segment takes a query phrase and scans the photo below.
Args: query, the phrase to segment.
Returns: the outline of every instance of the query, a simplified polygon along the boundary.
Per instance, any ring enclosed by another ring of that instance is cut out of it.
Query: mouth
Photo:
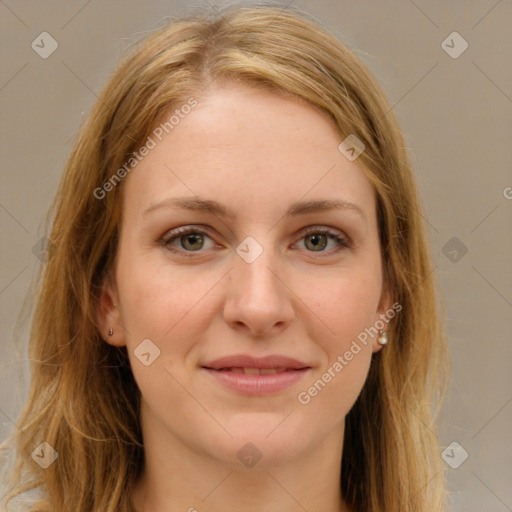
[[[250,396],[258,396],[276,394],[294,385],[302,379],[312,368],[304,362],[285,355],[273,354],[262,357],[256,357],[251,354],[234,354],[205,363],[201,367],[213,380],[217,384],[243,395]]]

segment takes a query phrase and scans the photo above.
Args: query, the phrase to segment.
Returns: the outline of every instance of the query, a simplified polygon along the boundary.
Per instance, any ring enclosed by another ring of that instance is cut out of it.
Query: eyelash
[[[205,252],[201,250],[196,251],[189,251],[182,249],[178,249],[170,245],[171,242],[189,234],[199,234],[208,236],[210,238],[208,231],[202,228],[189,226],[178,228],[165,235],[159,242],[167,249],[174,253],[187,257],[196,257],[195,253]],[[351,246],[348,239],[339,235],[339,233],[326,228],[318,228],[313,226],[305,229],[301,234],[302,235],[299,241],[311,234],[318,234],[327,235],[330,239],[334,240],[340,244],[339,248],[329,251],[319,251],[319,253],[328,253],[325,255],[319,257],[327,257],[337,253],[345,248],[350,248]],[[306,251],[313,253],[316,251]]]

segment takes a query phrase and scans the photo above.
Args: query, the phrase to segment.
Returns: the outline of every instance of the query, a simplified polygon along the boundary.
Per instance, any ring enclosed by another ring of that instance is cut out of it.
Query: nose
[[[223,313],[225,321],[234,329],[248,334],[254,337],[273,337],[287,328],[295,315],[292,302],[294,296],[292,290],[287,286],[285,273],[282,265],[278,263],[275,256],[271,250],[265,248],[258,258],[250,264],[235,253],[234,258],[234,267],[227,277],[228,281],[227,293]]]

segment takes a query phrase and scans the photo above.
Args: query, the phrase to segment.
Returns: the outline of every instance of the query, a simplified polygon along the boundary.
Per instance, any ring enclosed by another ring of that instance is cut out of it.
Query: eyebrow
[[[222,217],[232,219],[236,218],[237,212],[229,208],[214,200],[200,198],[201,197],[179,197],[166,199],[151,205],[144,211],[144,215],[161,208],[170,208],[175,207],[196,212],[207,212]],[[366,216],[361,207],[354,203],[341,199],[299,201],[291,205],[285,214],[286,218],[332,210],[345,210],[352,211],[358,214],[366,221]]]

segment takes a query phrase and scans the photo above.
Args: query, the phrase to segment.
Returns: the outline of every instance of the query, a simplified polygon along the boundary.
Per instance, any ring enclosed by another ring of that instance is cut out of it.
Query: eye
[[[321,227],[312,226],[304,231],[300,240],[305,240],[304,245],[308,250],[308,252],[313,252],[328,253],[324,256],[329,256],[340,251],[344,248],[349,248],[350,246],[348,239],[344,237],[341,232]],[[332,250],[324,251],[330,241],[335,242],[336,247]]]
[[[173,252],[179,253],[185,256],[193,256],[192,252],[199,252],[204,246],[205,237],[211,240],[204,229],[196,227],[190,226],[188,227],[181,227],[172,231],[162,238],[161,243],[167,248]],[[174,242],[178,242],[180,247],[181,248],[177,248]]]
[[[194,257],[196,253],[205,248],[205,238],[213,242],[205,229],[194,226],[184,226],[176,229],[166,234],[159,242],[172,252],[177,253],[186,257]],[[301,233],[300,241],[305,240],[304,246],[308,252],[327,253],[325,256],[329,256],[334,254],[345,248],[349,248],[350,244],[348,240],[341,232],[321,227],[311,226]],[[335,248],[328,251],[323,250],[328,246],[329,242],[334,242]]]

